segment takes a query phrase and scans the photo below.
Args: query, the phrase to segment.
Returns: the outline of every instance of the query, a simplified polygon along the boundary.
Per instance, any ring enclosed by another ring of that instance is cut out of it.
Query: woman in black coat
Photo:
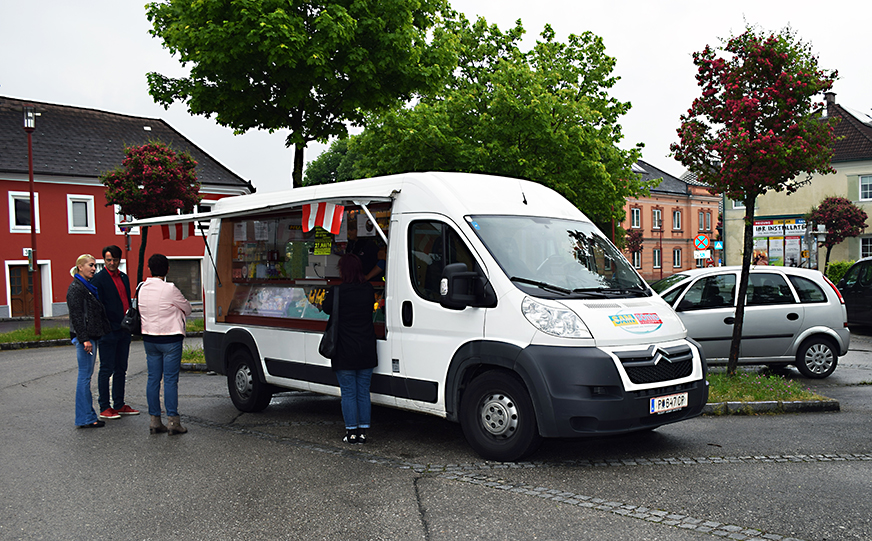
[[[110,332],[110,325],[105,312],[103,304],[99,299],[97,288],[89,282],[96,272],[96,259],[88,253],[77,258],[76,266],[69,271],[74,278],[67,291],[67,303],[70,320],[70,334],[73,342],[76,346],[78,370],[75,406],[75,424],[81,428],[94,428],[104,426],[104,421],[99,420],[94,410],[91,389],[91,381],[96,359],[96,342],[102,336]]]
[[[378,365],[376,339],[373,323],[374,289],[365,279],[360,259],[354,253],[341,256],[338,267],[343,284],[332,287],[325,297],[322,306],[325,312],[338,319],[336,348],[331,363],[340,386],[342,411],[347,434],[342,439],[348,443],[366,443],[366,429],[370,427],[371,415],[370,384],[374,367]],[[331,314],[333,307],[333,296],[338,294],[338,314]]]

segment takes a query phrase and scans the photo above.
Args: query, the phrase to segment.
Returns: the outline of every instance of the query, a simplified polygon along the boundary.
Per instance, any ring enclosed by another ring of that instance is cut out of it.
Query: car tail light
[[[845,304],[845,302],[840,292],[833,282],[828,278],[825,276],[823,276],[826,282],[830,285],[837,295],[841,303],[841,304]]]

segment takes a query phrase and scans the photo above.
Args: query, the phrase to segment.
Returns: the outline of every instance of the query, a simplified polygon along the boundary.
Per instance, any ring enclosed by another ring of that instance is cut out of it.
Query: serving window
[[[383,268],[387,255],[385,246],[374,225],[359,206],[347,206],[342,214],[341,227],[336,235],[320,227],[303,232],[303,209],[237,218],[224,218],[221,226],[216,264],[221,286],[217,288],[217,321],[317,330],[324,330],[328,316],[319,308],[330,286],[341,283],[337,266],[339,258],[349,247],[349,243],[372,243],[377,249],[379,267]],[[373,306],[373,318],[378,336],[384,337],[384,272],[371,280],[376,290]],[[380,228],[387,234],[390,221],[390,203],[380,203],[367,206]]]

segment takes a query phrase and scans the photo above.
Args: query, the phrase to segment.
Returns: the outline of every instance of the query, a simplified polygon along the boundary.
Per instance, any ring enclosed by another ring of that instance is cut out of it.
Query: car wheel
[[[796,360],[796,366],[800,373],[807,378],[818,379],[826,378],[835,370],[838,360],[837,350],[835,349],[831,340],[820,337],[814,337],[803,342],[797,353]]]
[[[534,452],[543,440],[538,432],[538,427],[532,402],[525,386],[512,374],[499,370],[493,370],[484,373],[474,379],[463,393],[460,409],[460,423],[468,443],[485,459],[499,461],[513,461],[518,460]]]
[[[233,403],[238,410],[245,412],[258,412],[264,410],[269,404],[272,397],[271,388],[259,380],[250,354],[245,350],[236,350],[231,356],[227,373],[229,394]]]

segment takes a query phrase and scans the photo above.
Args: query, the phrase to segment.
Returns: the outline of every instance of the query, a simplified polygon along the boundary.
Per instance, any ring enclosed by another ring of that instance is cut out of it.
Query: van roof
[[[505,177],[477,174],[449,172],[428,172],[424,173],[410,173],[290,189],[283,191],[222,198],[208,215],[213,218],[228,217],[293,208],[316,202],[329,202],[348,205],[396,200],[393,212],[431,212],[449,215],[521,215],[564,218],[589,221],[579,210],[556,192],[538,183]],[[175,215],[131,221],[132,226],[177,223],[205,219],[204,214],[194,215]]]

